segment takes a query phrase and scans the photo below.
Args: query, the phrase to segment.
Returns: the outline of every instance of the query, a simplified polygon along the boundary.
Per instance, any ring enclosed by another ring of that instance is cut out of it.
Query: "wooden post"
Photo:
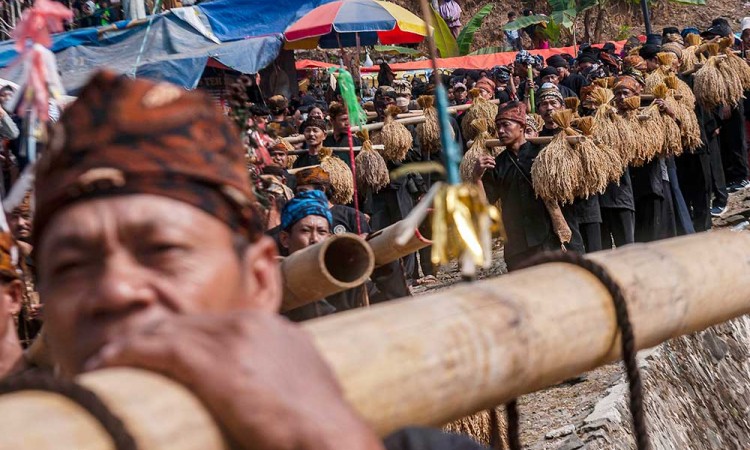
[[[353,310],[304,323],[341,383],[347,398],[381,436],[406,425],[440,425],[550,385],[617,359],[621,350],[612,300],[602,283],[585,269],[563,263],[551,263],[483,281],[464,284],[429,295],[376,305],[366,310]],[[634,330],[636,349],[648,348],[678,336],[691,333],[750,312],[750,233],[722,231],[698,234],[647,244],[629,245],[614,251],[597,252],[588,257],[604,266],[624,292]],[[157,444],[173,439],[191,443],[194,437],[207,450],[226,448],[214,435],[215,427],[196,400],[170,391],[188,392],[183,388],[165,380],[156,387],[137,381],[137,369],[109,369],[80,376],[79,381],[95,392],[119,416],[137,440],[141,450],[166,448]],[[65,400],[35,391],[0,396],[0,448],[45,450],[55,448],[79,448],[84,435],[88,449],[111,449],[111,444]],[[36,398],[35,409],[25,406]]]

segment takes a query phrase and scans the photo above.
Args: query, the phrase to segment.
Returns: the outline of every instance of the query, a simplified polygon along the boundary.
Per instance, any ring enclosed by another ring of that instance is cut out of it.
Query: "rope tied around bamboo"
[[[348,165],[341,159],[333,155],[331,148],[323,147],[319,152],[320,164],[321,168],[329,174],[332,189],[330,200],[335,204],[346,205],[352,201],[354,192],[354,185],[352,172]]]
[[[494,120],[498,111],[498,105],[490,102],[481,95],[480,89],[474,88],[468,92],[472,102],[471,107],[466,111],[461,126],[463,135],[467,140],[471,140],[475,139],[479,133],[472,125],[473,121],[477,119],[483,119],[487,120],[488,126],[487,131],[490,135],[495,136],[496,132]]]
[[[553,138],[552,142],[539,152],[532,165],[531,172],[533,188],[537,196],[545,200],[563,203],[572,203],[577,195],[583,190],[581,186],[583,175],[582,163],[580,153],[573,148],[567,141],[566,136],[577,134],[570,128],[573,113],[569,110],[553,112],[553,120],[562,130]]]
[[[412,148],[413,140],[412,135],[405,125],[395,120],[397,116],[401,111],[399,107],[394,105],[386,107],[383,127],[379,136],[385,148],[380,152],[385,161],[400,162],[404,160],[408,152]]]
[[[362,140],[362,147],[355,159],[355,163],[358,169],[356,174],[357,184],[359,191],[364,192],[371,190],[374,192],[378,192],[390,183],[389,173],[386,162],[381,154],[373,149],[367,130],[363,130],[358,133]]]

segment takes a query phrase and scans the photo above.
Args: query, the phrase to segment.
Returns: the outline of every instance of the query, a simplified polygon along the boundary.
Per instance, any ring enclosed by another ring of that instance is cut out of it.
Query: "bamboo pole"
[[[619,358],[620,348],[612,301],[604,286],[585,269],[555,262],[480,282],[468,283],[429,295],[376,305],[367,310],[355,310],[307,322],[304,326],[313,336],[318,347],[340,381],[347,398],[381,436],[406,425],[439,425],[550,385]],[[618,250],[593,253],[590,258],[605,267],[626,295],[637,349],[649,348],[674,337],[691,333],[750,312],[750,233],[724,231],[697,234],[653,243],[630,245]],[[79,381],[100,395],[130,429],[153,431],[152,441],[203,439],[205,449],[223,449],[199,403],[166,391],[185,389],[166,381],[156,390],[139,390],[131,383],[140,373],[135,369],[109,369],[79,376]],[[112,448],[91,426],[85,427],[77,413],[49,398],[31,412],[24,407],[37,393],[29,392],[0,396],[0,448],[28,449],[85,448],[76,444],[85,436],[88,449]],[[147,445],[139,433],[133,432],[141,450],[180,447]],[[132,402],[131,409],[110,402]],[[109,376],[107,384],[94,381]],[[161,407],[162,414],[155,413],[155,404]]]
[[[379,267],[422,249],[432,244],[429,234],[425,229],[418,229],[412,228],[408,222],[400,221],[392,225],[369,235],[366,240],[373,250],[375,262],[375,267]],[[410,239],[402,244],[398,243],[398,237],[410,228],[414,229]]]
[[[320,243],[316,244],[294,253],[283,259],[281,266],[283,285],[282,311],[290,310],[324,298],[330,295],[359,286],[367,280],[374,267],[374,257],[370,246],[359,236],[352,234],[343,234],[333,236]]]
[[[408,114],[400,114],[396,121],[406,125],[423,123],[425,119],[423,114],[419,115]],[[375,122],[377,123],[367,124],[361,127],[357,126],[351,127],[353,134],[363,129],[370,131],[381,130],[384,124],[383,122]],[[470,109],[471,104],[467,104],[465,105],[461,105],[449,107],[448,110],[451,114]],[[304,142],[304,136],[301,135],[297,136],[292,136],[284,138],[284,139],[291,144],[298,144]],[[498,99],[494,99],[489,101],[496,104],[499,103]],[[328,129],[326,134],[330,135],[334,132]]]
[[[553,139],[553,136],[542,136],[538,137],[531,137],[525,139],[532,144],[539,145],[547,145],[551,143]],[[572,136],[566,136],[566,141],[572,145],[580,143],[589,138],[583,135],[574,135]],[[498,139],[488,139],[485,144],[487,148],[501,147],[502,145]],[[470,141],[466,146],[470,146],[474,141]]]
[[[335,153],[347,153],[351,150],[347,147],[327,147]],[[296,150],[292,150],[287,153],[290,155],[300,155],[308,153],[308,149],[298,149]],[[373,150],[383,150],[385,145],[380,144],[372,145]],[[352,148],[354,152],[360,152],[362,148],[361,146],[356,146]]]

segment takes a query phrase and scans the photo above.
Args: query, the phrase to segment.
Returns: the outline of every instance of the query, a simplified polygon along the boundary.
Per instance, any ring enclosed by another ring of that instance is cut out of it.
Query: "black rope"
[[[94,392],[74,382],[58,379],[48,374],[26,374],[8,378],[0,383],[0,395],[23,391],[32,391],[32,390],[49,392],[61,395],[75,402],[83,408],[100,423],[113,440],[115,450],[137,450],[137,445],[135,440],[121,420],[114,414]]]
[[[578,266],[586,270],[596,277],[605,287],[611,296],[615,308],[616,320],[621,336],[621,348],[629,385],[629,403],[636,446],[637,450],[649,450],[650,446],[643,402],[643,387],[640,372],[637,364],[635,342],[632,325],[630,321],[626,300],[620,287],[603,266],[586,258],[582,255],[574,252],[547,252],[531,258],[523,263],[523,268],[554,262],[562,262]],[[520,450],[519,429],[519,419],[516,399],[507,403],[506,408],[509,446],[511,450]],[[499,445],[500,440],[499,431],[493,430],[491,437],[491,445]]]

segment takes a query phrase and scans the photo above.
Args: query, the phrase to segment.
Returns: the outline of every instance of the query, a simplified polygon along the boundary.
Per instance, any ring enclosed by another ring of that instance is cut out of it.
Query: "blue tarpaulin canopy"
[[[196,87],[209,57],[230,68],[243,73],[255,73],[272,63],[282,49],[282,34],[287,27],[308,11],[331,0],[276,0],[272,1],[242,0],[218,0],[193,7],[184,8],[155,16],[147,35],[148,24],[144,23],[126,28],[128,21],[117,23],[119,29],[100,34],[96,28],[87,28],[54,35],[53,48],[66,90],[74,93],[81,88],[95,71],[105,68],[116,72],[172,82],[191,89]],[[17,55],[13,41],[0,42],[0,77],[17,82],[22,68],[13,62]],[[136,63],[145,35],[147,41],[136,69]]]

